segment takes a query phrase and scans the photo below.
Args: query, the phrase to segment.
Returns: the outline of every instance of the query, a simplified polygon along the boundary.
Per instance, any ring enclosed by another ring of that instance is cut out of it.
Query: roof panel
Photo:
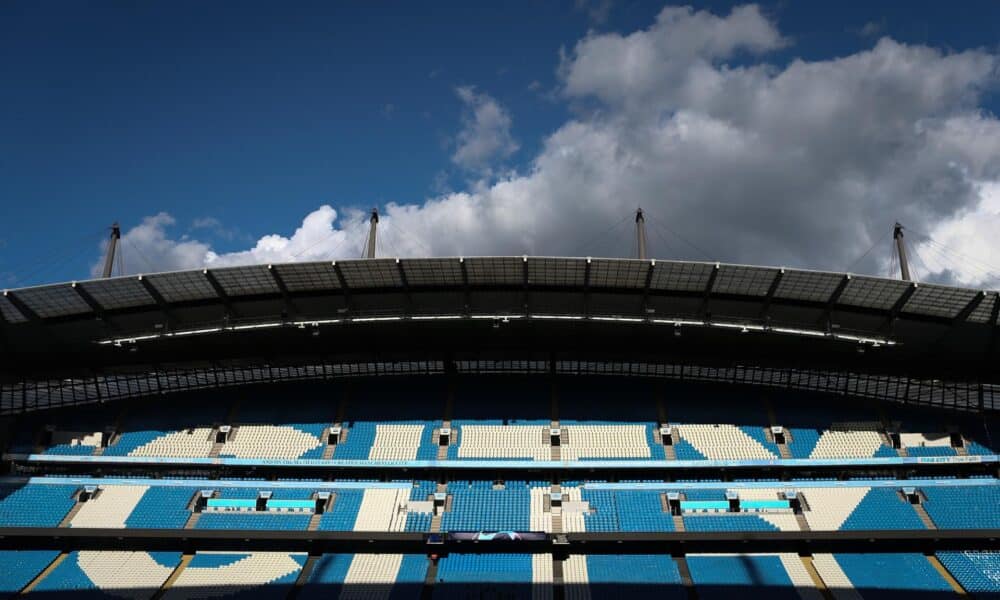
[[[354,289],[365,289],[398,286],[402,286],[402,279],[395,259],[365,259],[340,262],[336,264],[340,268],[348,287]]]
[[[465,261],[470,284],[477,285],[518,285],[523,283],[524,258],[518,257],[490,257],[488,258],[470,258]]]
[[[997,301],[1000,301],[1000,298],[996,292],[990,292],[979,305],[969,316],[967,320],[971,322],[980,323],[988,323],[992,318],[992,312]]]
[[[589,286],[594,287],[612,287],[636,289],[645,287],[645,280],[651,264],[650,261],[638,260],[592,259]]]
[[[89,281],[78,284],[89,294],[105,309],[116,309],[153,304],[154,301],[142,284],[136,277],[116,278]]]
[[[45,286],[20,289],[12,292],[33,311],[41,317],[56,317],[91,312],[91,308],[87,304],[69,284],[58,284]]]
[[[975,290],[948,287],[930,284],[920,284],[903,308],[904,312],[950,318],[954,317],[979,293]]]
[[[6,296],[0,294],[0,315],[7,323],[19,323],[27,321],[27,319],[10,301]]]
[[[911,286],[911,282],[856,276],[850,280],[839,299],[840,304],[884,310],[891,309],[907,288]]]
[[[299,263],[281,264],[273,266],[290,292],[311,291],[330,289],[340,289],[340,282],[330,262],[320,263]]]
[[[713,287],[712,293],[745,295],[750,296],[765,296],[778,273],[778,269],[730,265],[721,265]]]
[[[787,299],[817,302],[827,302],[832,295],[843,278],[843,274],[821,272],[786,270],[775,292],[775,297]]]
[[[585,284],[586,264],[586,259],[541,257],[528,259],[528,272],[529,284],[543,286],[554,286],[581,287]]]
[[[145,277],[167,302],[180,302],[218,298],[217,294],[202,271],[187,271],[171,273],[149,275]]]
[[[210,269],[211,273],[229,297],[280,293],[280,289],[265,264],[249,266],[215,269]]]
[[[669,261],[663,262],[657,261],[654,269],[650,288],[658,290],[683,291],[695,291],[700,292],[705,290],[711,273],[715,266],[714,264],[706,263],[676,262]]]
[[[455,258],[429,258],[427,259],[402,259],[401,264],[409,285],[414,286],[438,286],[442,285],[459,286],[463,285],[461,262]]]

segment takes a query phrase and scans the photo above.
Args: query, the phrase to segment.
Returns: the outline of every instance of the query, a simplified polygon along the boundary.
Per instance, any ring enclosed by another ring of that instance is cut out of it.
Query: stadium
[[[367,259],[142,274],[7,290],[0,297],[4,473],[0,482],[0,589],[6,595],[129,598],[672,598],[987,598],[1000,596],[1000,498],[996,430],[1000,396],[998,293],[831,272],[645,258],[641,211],[637,216],[639,259],[533,257],[375,258],[375,217]]]

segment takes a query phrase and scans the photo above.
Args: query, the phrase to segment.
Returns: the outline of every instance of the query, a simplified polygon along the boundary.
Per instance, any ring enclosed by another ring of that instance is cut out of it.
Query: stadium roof
[[[621,359],[682,363],[788,365],[935,379],[996,382],[998,293],[830,272],[699,262],[553,257],[375,259],[248,266],[151,274],[4,290],[0,300],[0,376],[6,382],[47,377],[73,377],[186,363],[219,364],[232,360],[271,365],[293,356],[306,357],[401,360],[445,359],[456,356],[507,358],[551,358],[602,360],[611,354]]]

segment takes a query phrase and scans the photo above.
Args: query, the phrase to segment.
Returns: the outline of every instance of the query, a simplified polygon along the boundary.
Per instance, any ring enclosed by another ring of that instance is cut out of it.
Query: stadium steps
[[[551,497],[545,500],[545,504],[551,514],[551,532],[555,534],[559,533],[563,533],[563,527],[562,510],[560,507],[557,513],[551,506]],[[561,493],[562,491],[561,484],[555,483],[551,485],[550,492],[553,493]],[[560,565],[560,573],[561,571],[561,562]]]
[[[194,553],[184,553],[179,563],[157,592],[149,600],[160,600],[174,584],[192,560],[194,556]]]
[[[684,524],[683,517],[679,515],[672,516],[672,518],[675,530],[678,532],[686,532]]]
[[[956,594],[961,597],[969,597],[969,594],[953,576],[934,554],[925,555],[925,557],[932,566],[949,585]]]
[[[557,461],[561,460],[561,446],[550,446],[550,460]],[[560,443],[563,444],[567,443],[568,439],[567,432],[563,430],[560,435]],[[560,427],[560,421],[557,419],[552,419],[549,427],[554,429]],[[550,443],[550,439],[549,432],[543,431],[542,433],[543,439],[543,443],[546,444]]]
[[[556,560],[554,556],[552,559],[552,600],[562,600],[565,598],[563,560]]]
[[[787,446],[787,432],[786,435],[786,443],[780,444],[775,441],[773,434],[773,427],[778,426],[776,415],[772,401],[769,397],[764,397],[764,403],[768,418],[769,428],[765,429],[765,439],[777,445],[781,459],[789,459],[793,458],[790,450]]]
[[[294,584],[287,595],[286,600],[293,600],[298,597],[301,589],[308,582],[314,568],[320,557],[317,555],[309,555]]]
[[[686,592],[689,600],[697,600],[698,596],[694,584],[688,564],[685,556],[676,556],[674,559],[677,565],[682,585]]]
[[[924,507],[920,504],[910,504],[924,525],[928,529],[937,529],[936,525]]]
[[[29,593],[54,570],[69,556],[69,552],[64,551],[59,554],[50,564],[31,580],[19,593],[21,595],[25,595]]]
[[[202,513],[196,512],[192,512],[186,522],[183,528],[186,529],[195,529]]]
[[[960,447],[955,447],[956,454],[960,456],[968,456],[967,444],[968,442],[963,436],[963,445]]]
[[[448,456],[448,450],[450,445],[454,444],[455,440],[454,431],[453,434],[449,439],[449,446],[444,446],[438,445],[438,449],[437,460],[447,460]],[[446,418],[442,422],[441,428],[451,428],[451,420]],[[439,428],[438,433],[435,437],[436,438],[440,435],[440,430]]]
[[[422,600],[431,600],[433,596],[433,587],[435,584],[437,578],[438,566],[438,559],[435,558],[428,561],[428,566],[423,587],[420,598]]]
[[[327,444],[324,448],[322,456],[322,460],[328,460],[332,459],[336,448],[336,444]],[[331,426],[331,428],[336,427],[342,427],[342,422],[338,416],[337,419]],[[327,435],[327,440],[329,436],[329,429],[325,432]]]
[[[77,499],[75,503],[59,523],[58,527],[64,528],[69,527],[71,522],[76,515],[82,508],[83,504]]]
[[[820,575],[813,562],[812,556],[800,556],[800,560],[817,590],[821,593],[825,600],[835,600],[836,598],[832,591],[828,587]]]
[[[807,520],[803,513],[800,511],[795,513],[796,520],[800,530],[803,531],[811,531]]]
[[[322,518],[322,514],[318,514],[314,513],[311,517],[307,529],[309,531],[316,531],[318,528]]]

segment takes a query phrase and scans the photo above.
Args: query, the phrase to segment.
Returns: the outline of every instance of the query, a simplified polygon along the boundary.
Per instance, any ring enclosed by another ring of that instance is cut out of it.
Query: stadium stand
[[[156,552],[76,551],[71,553],[33,589],[35,595],[57,592],[70,592],[79,596],[148,598],[157,592],[180,562],[181,553]]]
[[[552,579],[551,558],[547,555],[509,554],[494,555],[461,554],[439,559],[433,597],[445,600],[472,598],[527,598],[538,599],[551,598]]]
[[[752,596],[793,600],[813,598],[817,600],[821,598],[805,568],[796,555],[689,555],[686,560],[698,597],[706,600],[731,598],[738,594],[747,594]]]
[[[11,551],[7,550],[0,550],[0,577],[0,596],[5,597],[13,596],[23,589],[59,556],[59,551],[43,550],[36,551],[26,550]]]
[[[963,589],[972,594],[976,598],[1000,598],[1000,553],[994,552],[966,551],[962,552],[937,552],[937,557],[944,566],[959,583]]]
[[[894,554],[859,554],[816,554],[813,559],[816,570],[837,598],[864,598],[889,599],[954,597],[954,591],[923,555],[902,553]]]
[[[307,558],[303,552],[294,554],[270,552],[238,553],[220,553],[198,552],[162,597],[169,599],[225,597],[251,594],[255,598],[283,598],[288,594]]]
[[[687,597],[678,568],[674,560],[669,555],[571,555],[563,562],[563,579],[566,600],[601,600],[619,598],[634,598],[653,597],[679,600]]]
[[[303,600],[314,600],[329,598],[340,598],[346,600],[371,600],[384,598],[388,600],[417,600],[421,595],[427,573],[428,559],[422,555],[374,554],[325,554],[320,556],[313,567],[308,580],[299,592],[298,597]]]

